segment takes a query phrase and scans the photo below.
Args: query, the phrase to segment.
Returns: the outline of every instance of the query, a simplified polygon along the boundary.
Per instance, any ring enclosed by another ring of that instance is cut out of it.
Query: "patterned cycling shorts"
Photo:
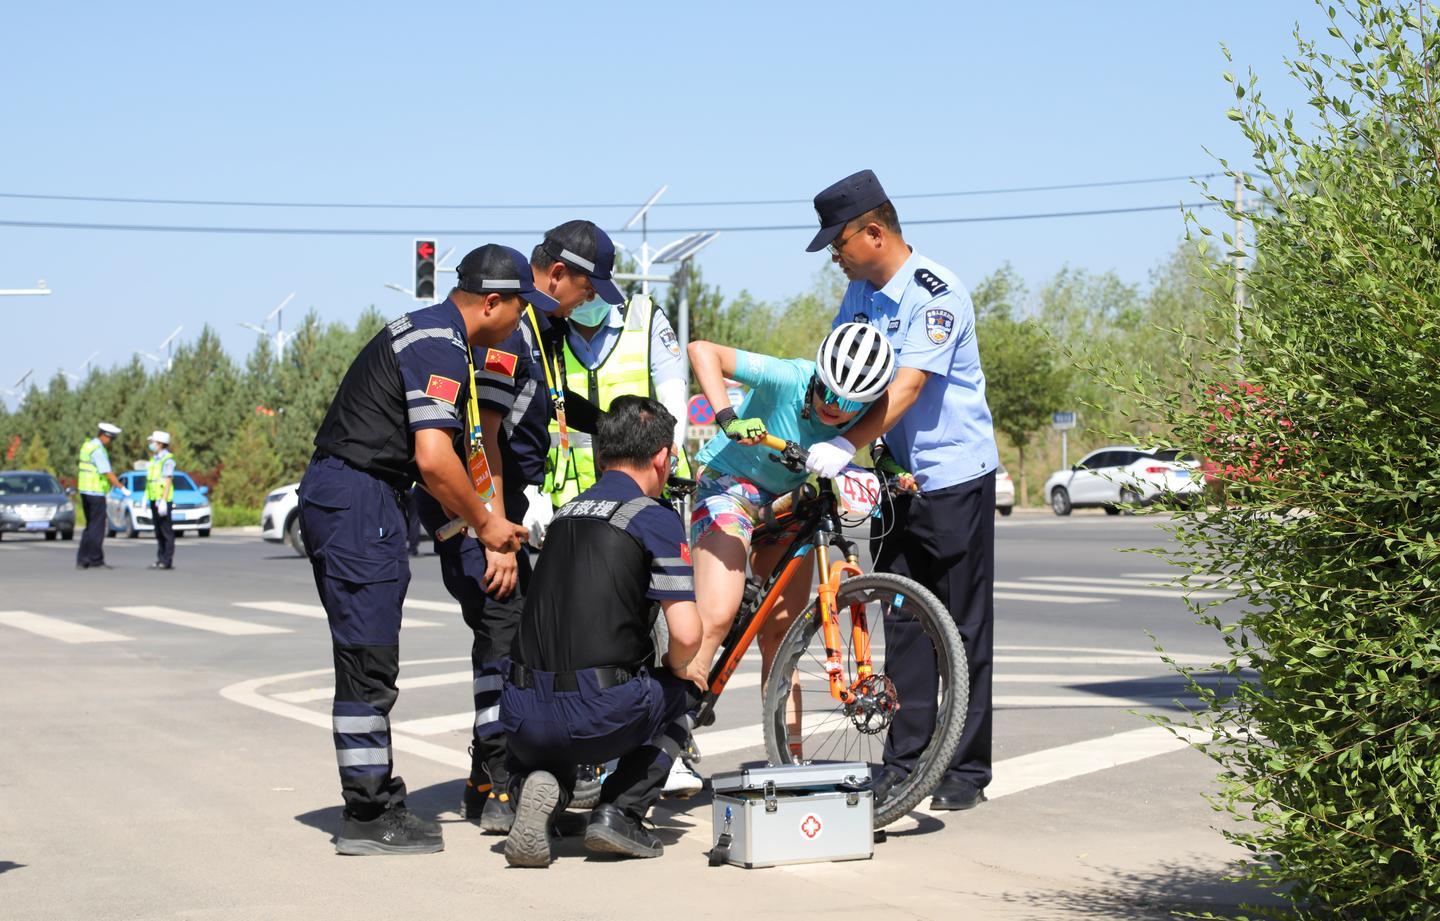
[[[713,529],[740,539],[748,545],[751,541],[753,531],[763,509],[777,497],[747,480],[705,469],[698,478],[691,519],[691,538],[692,546]]]

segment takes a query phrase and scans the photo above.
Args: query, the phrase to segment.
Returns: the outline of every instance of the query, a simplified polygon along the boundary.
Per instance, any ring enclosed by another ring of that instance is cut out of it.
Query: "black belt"
[[[580,691],[580,676],[587,673],[593,676],[598,688],[602,690],[625,684],[637,677],[637,671],[623,667],[597,667],[569,672],[553,672],[553,688],[557,691]],[[511,662],[509,680],[512,685],[521,690],[536,687],[535,670],[516,662]]]

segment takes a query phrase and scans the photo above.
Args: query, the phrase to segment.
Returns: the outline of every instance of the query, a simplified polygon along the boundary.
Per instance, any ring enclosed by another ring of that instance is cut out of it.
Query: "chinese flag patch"
[[[426,396],[444,401],[453,404],[457,401],[460,389],[460,382],[438,375],[431,375],[425,392]]]
[[[484,363],[484,370],[503,374],[508,376],[514,377],[518,358],[515,354],[491,348],[486,351]]]
[[[682,560],[687,564],[692,564],[691,550],[688,544],[683,542],[680,545],[680,555]]]

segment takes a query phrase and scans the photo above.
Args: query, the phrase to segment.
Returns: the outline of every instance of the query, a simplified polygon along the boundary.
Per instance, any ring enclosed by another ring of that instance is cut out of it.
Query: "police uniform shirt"
[[[112,473],[112,467],[108,457],[108,452],[105,446],[97,440],[96,448],[91,454],[90,459],[95,468],[96,472],[103,480],[107,474]]]
[[[664,311],[652,303],[653,316],[650,325],[649,361],[652,386],[658,387],[665,382],[682,379],[684,371],[678,339]],[[594,369],[601,365],[614,349],[624,331],[626,317],[620,306],[612,306],[604,324],[599,327],[588,342],[572,324],[566,339],[576,359],[587,368]]]
[[[695,599],[690,553],[680,518],[672,509],[657,500],[646,497],[636,481],[623,471],[607,470],[596,483],[558,511],[547,532],[545,551],[540,555],[526,602],[516,645],[516,659],[532,668],[561,672],[593,667],[634,665],[653,656],[651,602]]]
[[[449,300],[403,315],[379,331],[351,364],[317,433],[314,444],[321,450],[402,490],[421,477],[415,464],[414,433],[425,428],[462,429],[459,405],[466,398],[467,354],[469,349],[463,317],[453,302]]]
[[[921,490],[933,491],[975,479],[996,469],[998,457],[975,330],[974,310],[969,294],[950,271],[914,252],[884,287],[877,290],[869,281],[853,281],[847,289],[834,325],[852,321],[868,323],[885,333],[896,353],[899,367],[929,372],[917,400],[883,439],[903,467],[913,473]]]
[[[537,339],[527,311],[516,331],[495,347],[476,351],[477,397],[481,407],[502,413],[502,441],[503,473],[507,484],[536,485],[543,483],[549,443],[548,425],[553,409],[541,353],[542,339],[546,356],[556,362],[556,349],[562,341],[563,330],[540,312],[533,312],[541,339]]]

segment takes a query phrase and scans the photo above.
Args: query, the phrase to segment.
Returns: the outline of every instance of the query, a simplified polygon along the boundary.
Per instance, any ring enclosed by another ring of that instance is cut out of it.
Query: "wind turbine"
[[[183,325],[179,326],[161,342],[157,348],[157,352],[162,351],[166,352],[166,363],[165,365],[167,372],[173,364],[173,343],[176,338],[183,329]]]
[[[100,352],[97,348],[79,367],[78,372],[73,374],[61,368],[61,373],[73,382],[78,383],[83,379],[83,376],[87,368]]]
[[[4,389],[4,395],[11,397],[19,396],[23,386],[33,373],[33,368],[28,370],[13,384],[11,388]]]
[[[242,321],[238,325],[253,331],[262,337],[267,337],[271,335],[267,328],[269,323],[272,319],[276,319],[276,330],[273,336],[273,340],[277,357],[283,353],[284,342],[288,339],[283,331],[283,323],[282,310],[295,296],[296,292],[291,292],[262,320],[262,324],[258,325]]]

